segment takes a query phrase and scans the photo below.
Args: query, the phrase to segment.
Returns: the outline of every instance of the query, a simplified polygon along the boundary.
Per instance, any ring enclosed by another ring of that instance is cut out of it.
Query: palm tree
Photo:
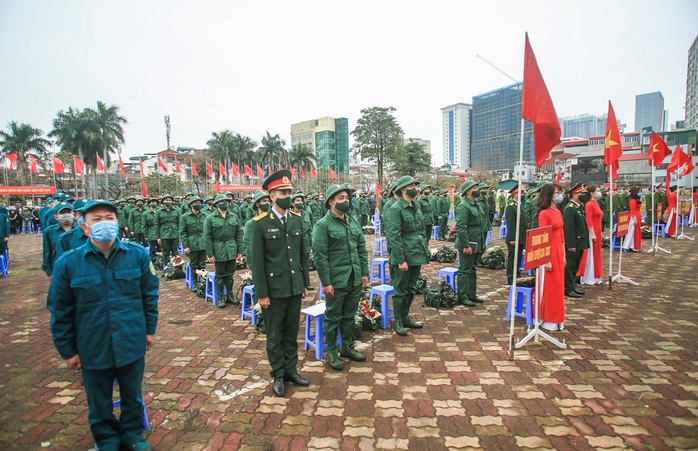
[[[241,135],[240,133],[236,133],[233,137],[232,142],[232,155],[231,157],[233,161],[240,161],[251,164],[256,162],[256,154],[254,151],[257,145],[257,143],[249,137]]]
[[[261,145],[258,149],[259,159],[260,163],[273,166],[274,162],[288,168],[288,152],[285,148],[285,141],[277,134],[272,136],[268,131],[261,141]]]
[[[27,161],[30,154],[42,157],[48,153],[47,146],[51,146],[51,142],[43,137],[45,132],[26,123],[19,124],[15,121],[11,121],[8,125],[8,131],[0,131],[0,146],[2,146],[3,156],[9,153],[13,153],[17,155],[17,166],[22,184],[26,184],[26,174],[29,170]]]
[[[229,168],[230,164],[230,160],[233,155],[233,148],[234,134],[229,130],[225,130],[218,132],[213,132],[211,138],[207,142],[208,147],[206,152],[212,159],[223,163],[226,168]],[[218,166],[214,165],[214,172],[218,170]]]
[[[100,147],[105,165],[108,165],[110,159],[108,155],[112,152],[117,152],[120,145],[125,144],[123,126],[128,123],[125,117],[118,115],[119,107],[115,105],[107,106],[104,102],[98,101],[96,110],[89,109],[94,115],[91,119],[96,122],[99,131]]]
[[[290,166],[295,166],[299,171],[302,169],[306,171],[315,167],[316,157],[313,151],[305,144],[298,143],[294,146],[289,154],[289,160]]]
[[[96,163],[95,155],[99,150],[99,138],[100,134],[95,117],[94,112],[90,110],[79,111],[71,107],[66,111],[59,111],[56,117],[53,121],[53,129],[48,135],[56,140],[56,144],[60,146],[62,150],[77,156],[82,160],[92,164]],[[85,153],[89,154],[90,158],[86,160]]]

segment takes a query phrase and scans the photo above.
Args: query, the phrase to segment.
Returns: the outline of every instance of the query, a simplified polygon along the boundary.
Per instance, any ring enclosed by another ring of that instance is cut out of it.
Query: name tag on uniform
[[[273,228],[275,229],[269,229],[268,228],[267,233],[271,233],[278,232],[281,230],[277,228]]]

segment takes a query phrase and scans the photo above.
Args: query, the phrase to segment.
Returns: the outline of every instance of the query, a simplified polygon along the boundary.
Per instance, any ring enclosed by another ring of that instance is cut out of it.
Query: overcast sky
[[[518,80],[522,78],[524,35],[527,31],[559,116],[606,113],[608,99],[613,102],[617,117],[631,129],[634,125],[634,99],[637,94],[662,91],[670,123],[683,119],[688,49],[698,34],[698,4],[695,0],[633,1],[442,1],[438,0],[364,1],[291,1],[232,0],[210,1],[145,0],[127,1],[0,0],[0,127],[12,120],[29,123],[48,132],[59,109],[93,107],[98,100],[118,105],[129,122],[125,129],[124,155],[129,156],[166,149],[164,114],[172,117],[172,145],[204,148],[213,131],[229,129],[259,140],[266,131],[280,134],[290,147],[290,124],[324,116],[347,117],[352,130],[363,107],[393,106],[406,136],[431,140],[434,165],[442,163],[441,108],[459,102],[471,103],[472,96],[510,84],[510,80],[475,56],[481,55]]]

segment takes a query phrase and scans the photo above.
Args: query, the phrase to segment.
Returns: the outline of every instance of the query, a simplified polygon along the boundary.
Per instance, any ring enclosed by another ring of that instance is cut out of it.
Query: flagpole
[[[612,177],[612,170],[613,162],[608,163],[608,169],[609,187],[611,191],[610,202],[610,234],[611,232],[609,259],[608,285],[608,289],[612,291],[613,271],[613,264],[612,266],[613,258],[613,251],[614,247],[613,236],[615,234],[614,229],[614,218],[613,201],[614,191],[615,193]]]
[[[686,221],[690,219],[690,212],[688,217],[682,217],[681,232],[676,238],[677,240],[682,239],[687,239],[693,241],[695,237],[690,237],[684,233],[684,229]],[[678,208],[681,201],[680,198],[680,190],[678,180],[677,183],[677,221],[681,214],[681,209]],[[692,204],[692,187],[689,196],[691,206]],[[690,175],[692,183],[691,184],[693,188],[693,171],[691,171]],[[693,167],[692,153],[688,155],[691,160],[690,163]],[[686,166],[684,166],[685,171]]]
[[[656,166],[652,165],[651,173],[652,181],[651,179],[652,193],[652,201],[651,224],[651,240],[652,246],[648,253],[652,252],[654,257],[655,251],[655,232],[654,234],[655,226],[656,199],[655,195],[656,191],[655,182],[655,167]]]

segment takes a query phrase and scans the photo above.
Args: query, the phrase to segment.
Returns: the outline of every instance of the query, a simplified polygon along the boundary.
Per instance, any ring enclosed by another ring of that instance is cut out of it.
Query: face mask
[[[590,199],[591,198],[589,194],[583,194],[579,196],[580,201],[583,203],[585,203],[589,201]]]
[[[600,192],[596,192],[596,197],[597,199],[602,197],[602,193]]]
[[[424,191],[422,194],[426,197],[430,195],[430,192],[428,191]]]
[[[304,205],[303,202],[298,202],[294,204],[295,208],[299,210],[303,209]]]
[[[168,202],[170,201],[166,202],[163,202],[163,205],[166,207],[170,207],[172,204],[172,202]]]
[[[130,204],[128,205],[134,205],[134,202],[132,201],[127,202]]]
[[[480,191],[474,191],[472,194],[474,198],[476,198],[480,197]]]
[[[284,197],[286,198],[277,198],[275,201],[276,205],[282,210],[286,210],[290,207],[292,198],[288,197]]]
[[[59,214],[58,216],[58,220],[61,225],[69,225],[73,223],[74,219],[74,218],[73,214],[69,213],[64,213],[66,214]]]
[[[117,237],[119,227],[117,222],[113,221],[105,220],[96,223],[89,226],[91,233],[92,239],[100,243],[108,243],[112,241]]]
[[[217,208],[222,211],[227,211],[228,209],[228,203],[224,202],[221,202],[217,204]]]
[[[412,198],[416,197],[419,193],[419,191],[415,188],[409,188],[411,189],[407,189],[405,193],[411,198]]]
[[[348,201],[343,201],[345,202],[341,202],[335,203],[335,208],[339,211],[343,212],[347,212],[350,210],[351,206],[350,202]]]
[[[84,218],[81,216],[79,216],[77,220],[79,225],[82,225],[84,222]]]
[[[260,209],[264,212],[268,212],[269,209],[271,205],[270,203],[261,203],[259,204],[258,205],[259,209]]]
[[[563,201],[563,194],[559,193],[561,194],[558,194],[554,195],[553,200],[557,205]]]
[[[202,209],[202,205],[200,204],[194,204],[193,206],[192,204],[192,209],[196,212],[200,212]]]
[[[136,204],[136,206],[138,209],[142,209],[143,205],[144,204]]]
[[[150,208],[153,209],[157,208],[157,204],[150,204]]]

